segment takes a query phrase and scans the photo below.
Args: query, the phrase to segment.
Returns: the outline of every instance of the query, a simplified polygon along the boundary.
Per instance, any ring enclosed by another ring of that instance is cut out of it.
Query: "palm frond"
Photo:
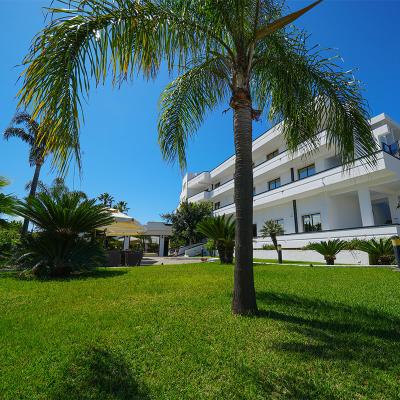
[[[40,136],[41,140],[45,140],[47,148],[54,151],[54,161],[63,171],[72,155],[72,148],[80,167],[79,128],[83,119],[82,102],[88,95],[91,78],[95,79],[96,84],[103,83],[107,74],[111,72],[114,84],[118,84],[140,72],[149,78],[155,76],[164,57],[171,70],[175,64],[185,66],[188,56],[194,57],[206,47],[219,53],[225,44],[210,34],[209,27],[202,27],[194,18],[195,14],[187,11],[188,6],[183,2],[157,1],[157,3],[119,0],[112,1],[84,0],[72,0],[65,3],[67,8],[50,8],[49,11],[54,17],[47,27],[37,35],[32,44],[30,52],[24,59],[25,70],[23,73],[24,83],[19,95],[21,105],[33,107],[33,117],[41,119]]]
[[[229,68],[225,60],[220,57],[214,57],[192,67],[185,73],[180,76],[168,85],[161,95],[160,103],[161,109],[158,127],[159,142],[164,158],[169,161],[174,161],[177,157],[182,170],[186,165],[186,148],[188,140],[196,131],[202,122],[206,113],[214,107],[227,96],[229,87]]]
[[[269,36],[258,48],[258,56],[253,69],[254,74],[253,89],[254,97],[261,109],[269,104],[269,118],[275,121],[283,121],[283,130],[289,150],[295,151],[304,145],[313,151],[318,144],[318,133],[326,129],[328,147],[334,147],[341,158],[343,164],[352,163],[359,157],[367,157],[367,162],[374,165],[377,146],[368,121],[369,115],[368,106],[362,95],[362,88],[359,81],[355,79],[352,71],[343,71],[338,64],[339,58],[335,55],[327,55],[325,50],[308,49],[305,44],[307,38],[303,32],[294,31],[290,33],[284,32]]]

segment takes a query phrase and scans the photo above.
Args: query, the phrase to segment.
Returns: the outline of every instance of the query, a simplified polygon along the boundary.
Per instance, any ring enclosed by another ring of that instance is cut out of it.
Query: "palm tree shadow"
[[[111,351],[97,347],[90,347],[78,355],[72,363],[66,367],[60,379],[54,386],[50,399],[57,400],[81,400],[96,399],[129,400],[147,400],[150,398],[147,390],[143,384],[139,383],[135,377],[131,368],[121,355]]]
[[[278,350],[296,354],[310,360],[318,358],[333,360],[356,361],[365,366],[369,366],[385,370],[391,369],[400,363],[400,318],[389,314],[359,306],[351,306],[339,303],[334,303],[292,295],[269,292],[259,292],[258,296],[259,304],[266,308],[260,311],[258,317],[271,319],[282,322],[288,330],[301,335],[307,339],[299,341],[289,339],[272,345]]]

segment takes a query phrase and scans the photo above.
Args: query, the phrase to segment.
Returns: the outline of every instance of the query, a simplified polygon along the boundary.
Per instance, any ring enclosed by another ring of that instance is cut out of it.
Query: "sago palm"
[[[52,194],[41,192],[34,198],[28,198],[24,201],[19,201],[15,208],[17,215],[29,219],[36,228],[37,232],[24,238],[17,259],[17,264],[32,268],[37,272],[58,276],[68,274],[75,269],[97,264],[102,258],[103,252],[98,242],[86,240],[82,235],[91,233],[97,229],[110,224],[113,220],[108,210],[101,205],[95,204],[96,200],[83,199],[79,193],[69,192]]]
[[[38,184],[40,172],[42,166],[46,155],[46,147],[44,141],[38,142],[39,124],[33,119],[31,115],[26,112],[18,112],[11,121],[11,126],[6,129],[3,135],[6,140],[8,140],[13,137],[19,138],[30,146],[29,155],[29,162],[31,166],[35,166],[34,175],[29,188],[29,196],[34,197],[35,196]],[[25,218],[22,228],[22,234],[24,234],[28,231],[29,220]]]
[[[204,235],[209,239],[213,240],[217,248],[221,263],[231,264],[233,261],[233,254],[235,242],[235,222],[232,218],[232,216],[227,217],[224,215],[220,216],[207,218],[197,224],[197,231]]]
[[[390,238],[382,238],[376,239],[374,238],[369,240],[362,240],[358,241],[356,248],[361,251],[365,252],[369,255],[371,264],[379,264],[386,265],[390,264],[395,260],[394,251],[392,242]]]
[[[313,250],[317,252],[323,256],[325,260],[327,265],[334,265],[336,258],[337,254],[347,248],[347,242],[337,239],[332,240],[324,241],[312,243],[306,246],[306,249]]]
[[[234,147],[236,155],[234,200],[236,207],[236,261],[232,307],[233,313],[252,314],[257,312],[252,263],[252,212],[253,200],[252,151],[252,121],[266,111],[271,122],[280,122],[288,149],[294,151],[303,146],[312,149],[318,145],[318,132],[327,128],[327,147],[334,146],[343,163],[351,163],[358,157],[371,155],[377,149],[368,121],[367,107],[360,93],[359,84],[350,72],[343,72],[336,63],[338,59],[317,49],[307,47],[307,34],[287,26],[318,4],[320,0],[287,16],[280,0],[68,0],[62,2],[66,8],[51,8],[52,20],[33,40],[30,53],[24,58],[23,87],[19,93],[20,105],[32,107],[33,113],[43,120],[42,136],[50,139],[48,147],[55,150],[55,160],[63,169],[71,155],[69,149],[74,147],[76,158],[80,164],[79,132],[82,115],[82,101],[88,95],[92,78],[99,85],[110,73],[116,86],[140,73],[149,78],[155,78],[162,64],[177,75],[160,96],[159,142],[164,158],[170,161],[178,159],[182,168],[186,167],[185,152],[188,141],[203,122],[206,113],[222,103],[229,104],[233,112]]]

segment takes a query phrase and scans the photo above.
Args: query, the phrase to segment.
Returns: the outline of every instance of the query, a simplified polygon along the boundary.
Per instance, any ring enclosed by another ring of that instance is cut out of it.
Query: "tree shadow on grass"
[[[59,381],[55,384],[51,393],[50,399],[55,400],[124,400],[146,400],[150,399],[146,387],[138,382],[131,368],[121,355],[111,351],[97,347],[90,347],[78,356],[63,372]]]
[[[268,292],[260,292],[258,296],[259,303],[264,307],[259,316],[285,323],[287,330],[303,336],[303,340],[287,340],[274,344],[275,349],[299,355],[309,360],[316,359],[340,360],[345,361],[357,361],[361,365],[388,371],[399,365],[400,361],[400,318],[389,314],[359,306],[351,306],[339,303],[334,303],[292,295]]]

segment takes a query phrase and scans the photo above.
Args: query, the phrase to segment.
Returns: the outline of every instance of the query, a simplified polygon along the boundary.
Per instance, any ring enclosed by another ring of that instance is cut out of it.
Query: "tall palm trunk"
[[[232,310],[233,314],[250,315],[257,313],[257,307],[255,294],[253,268],[253,249],[252,234],[253,212],[253,184],[252,161],[252,108],[250,92],[244,79],[241,79],[242,84],[235,88],[231,102],[231,107],[233,108],[234,130],[234,140],[236,157],[234,179],[234,200],[236,208],[236,223],[235,246],[236,263],[234,273],[234,288],[232,306]]]
[[[35,168],[35,170],[34,175],[32,180],[29,194],[29,198],[34,197],[35,197],[39,179],[40,171],[42,166],[42,162],[37,162]],[[22,231],[22,235],[24,235],[27,233],[29,224],[29,219],[25,218],[23,224]]]

